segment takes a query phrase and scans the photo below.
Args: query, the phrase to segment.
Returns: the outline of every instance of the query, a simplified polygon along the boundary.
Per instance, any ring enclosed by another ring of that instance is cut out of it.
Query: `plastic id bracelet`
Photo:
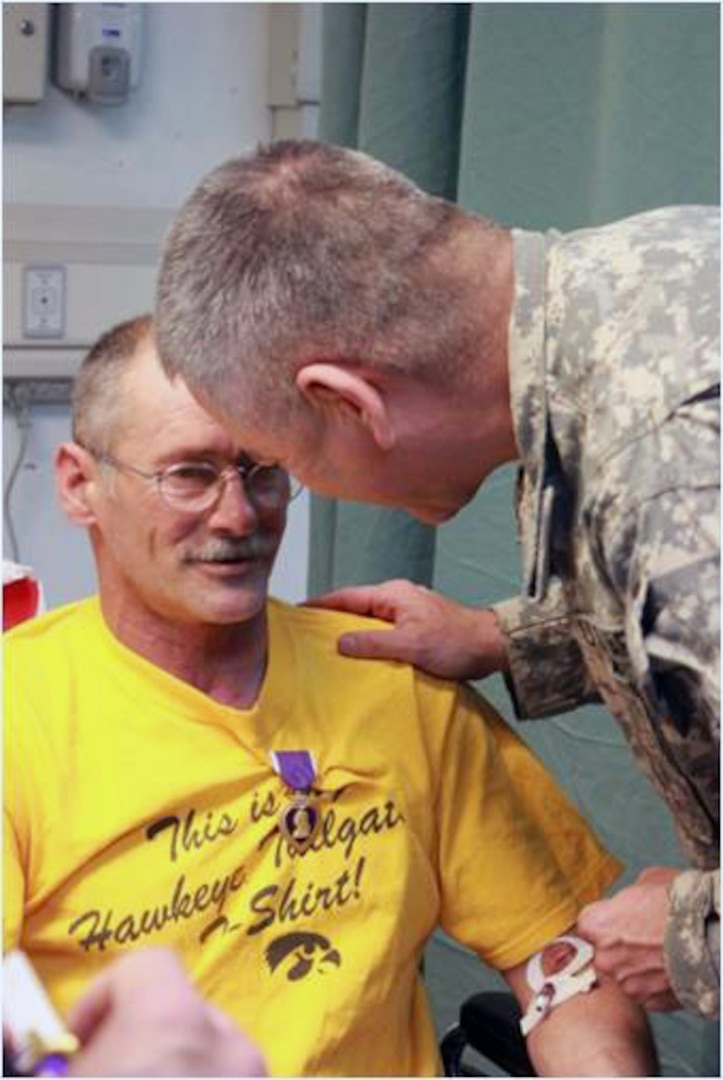
[[[596,984],[597,978],[592,962],[594,955],[593,945],[574,935],[563,935],[553,940],[540,952],[533,955],[528,962],[526,973],[528,983],[535,993],[520,1023],[522,1033],[525,1037],[557,1006],[575,995],[588,992]],[[574,950],[573,954],[560,969],[550,974],[545,974],[543,968],[543,957],[552,947],[563,945]]]

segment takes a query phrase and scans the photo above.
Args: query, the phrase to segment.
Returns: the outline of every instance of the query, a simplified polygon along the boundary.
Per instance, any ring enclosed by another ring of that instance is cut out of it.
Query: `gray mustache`
[[[207,562],[230,562],[242,560],[265,558],[274,554],[276,549],[276,543],[267,537],[259,535],[253,535],[248,537],[232,538],[216,538],[209,541],[200,548],[188,554],[191,561]]]

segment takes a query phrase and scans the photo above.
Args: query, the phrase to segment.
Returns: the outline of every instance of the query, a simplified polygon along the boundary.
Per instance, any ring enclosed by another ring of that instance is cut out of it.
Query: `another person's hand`
[[[597,970],[612,977],[627,995],[652,1011],[671,1011],[681,1007],[671,988],[664,958],[664,940],[669,908],[669,888],[680,870],[654,866],[642,872],[634,884],[622,889],[614,897],[590,904],[581,912],[577,922],[578,932],[593,943],[595,950],[595,966]]]
[[[405,580],[394,580],[379,585],[342,588],[307,601],[307,605],[340,610],[381,619],[393,624],[389,630],[352,632],[341,636],[337,645],[341,654],[357,658],[391,659],[406,662],[435,676],[452,679],[482,678],[494,672],[507,670],[507,659],[503,636],[493,611],[469,608],[456,603],[428,589]]]
[[[201,999],[191,985],[179,960],[170,950],[154,948],[128,954],[114,963],[94,982],[68,1018],[68,1025],[81,1040],[82,1048],[72,1061],[71,1075],[96,1077],[205,1076],[254,1077],[267,1075],[261,1054],[228,1017]]]

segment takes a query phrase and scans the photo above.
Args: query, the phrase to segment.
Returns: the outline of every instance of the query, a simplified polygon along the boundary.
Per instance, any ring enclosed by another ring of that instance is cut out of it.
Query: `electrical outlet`
[[[65,266],[25,266],[24,279],[24,312],[23,329],[24,337],[34,339],[63,339],[65,327]]]

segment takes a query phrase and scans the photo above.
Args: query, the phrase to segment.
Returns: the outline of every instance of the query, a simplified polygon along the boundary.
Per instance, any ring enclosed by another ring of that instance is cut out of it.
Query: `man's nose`
[[[236,534],[244,534],[255,530],[258,526],[258,512],[246,489],[244,480],[236,470],[230,470],[221,477],[221,493],[210,515],[209,524],[216,529]]]

